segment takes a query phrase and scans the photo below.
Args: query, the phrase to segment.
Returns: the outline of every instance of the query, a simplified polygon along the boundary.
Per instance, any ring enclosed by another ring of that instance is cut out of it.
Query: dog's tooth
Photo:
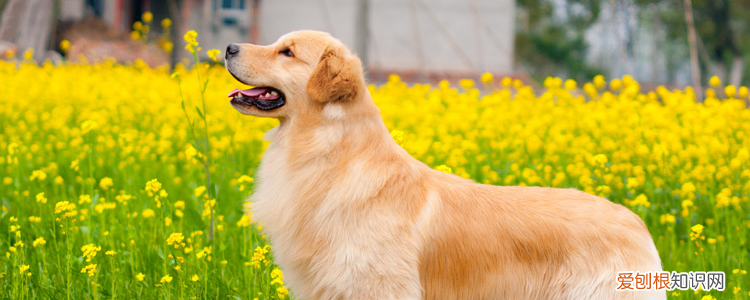
[[[272,91],[271,94],[271,95],[276,96],[278,96],[278,93],[276,91]]]

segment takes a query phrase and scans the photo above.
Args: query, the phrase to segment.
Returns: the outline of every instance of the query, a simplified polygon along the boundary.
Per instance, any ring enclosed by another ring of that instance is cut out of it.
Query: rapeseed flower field
[[[225,93],[241,86],[221,66],[202,63],[193,68],[150,68],[142,63],[126,66],[107,62],[58,65],[0,61],[0,299],[289,299],[282,272],[275,266],[261,226],[243,211],[243,202],[253,190],[254,172],[267,145],[262,134],[277,124],[275,120],[242,116],[229,105]],[[552,77],[536,88],[508,78],[495,78],[486,73],[480,81],[463,80],[453,87],[449,83],[408,85],[393,74],[385,84],[368,87],[394,137],[409,153],[432,167],[483,183],[502,185],[534,185],[577,188],[619,202],[637,213],[648,225],[667,271],[725,271],[726,291],[675,291],[668,294],[673,299],[750,299],[750,279],[746,273],[750,263],[750,114],[747,87],[723,87],[717,77],[702,104],[695,102],[691,88],[672,90],[662,87],[647,93],[629,76],[608,81],[601,75],[584,84]],[[190,52],[202,51],[193,44]],[[206,187],[206,169],[211,181]]]

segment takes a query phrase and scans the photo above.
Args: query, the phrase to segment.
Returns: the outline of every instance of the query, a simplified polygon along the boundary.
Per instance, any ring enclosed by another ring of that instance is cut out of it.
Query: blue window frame
[[[245,8],[245,0],[221,0],[221,8],[224,9],[237,9],[241,10]]]

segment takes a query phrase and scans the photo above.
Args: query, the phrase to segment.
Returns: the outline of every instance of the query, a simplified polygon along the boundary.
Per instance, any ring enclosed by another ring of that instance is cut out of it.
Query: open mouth
[[[239,89],[234,90],[227,95],[231,97],[230,104],[235,105],[254,106],[262,110],[270,110],[278,108],[285,104],[285,97],[279,90],[269,87],[255,87],[255,88],[243,90]]]

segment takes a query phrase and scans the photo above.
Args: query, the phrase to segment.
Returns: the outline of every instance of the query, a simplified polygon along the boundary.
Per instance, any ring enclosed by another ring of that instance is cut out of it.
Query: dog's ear
[[[360,60],[353,54],[343,53],[346,51],[340,47],[328,46],[322,55],[318,64],[310,77],[306,87],[308,95],[314,100],[320,103],[343,101],[348,101],[356,97],[362,81],[362,69]]]

